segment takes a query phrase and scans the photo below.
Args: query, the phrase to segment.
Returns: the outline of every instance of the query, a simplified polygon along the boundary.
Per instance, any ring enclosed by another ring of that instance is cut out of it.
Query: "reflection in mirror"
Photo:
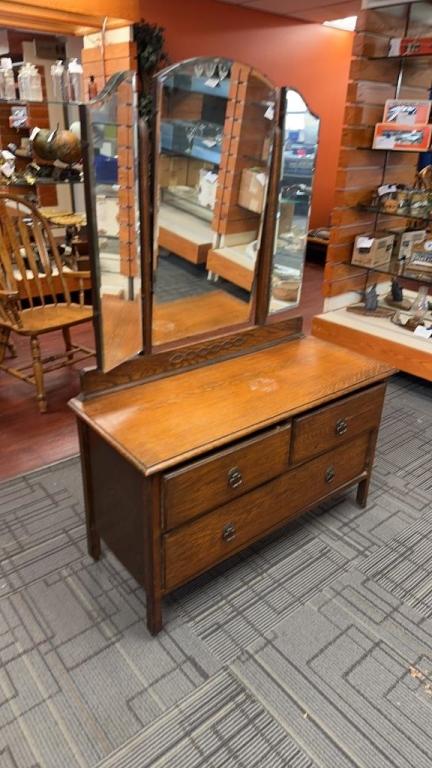
[[[187,61],[163,71],[158,77],[158,111],[155,174],[157,208],[154,235],[154,277],[152,339],[154,345],[167,343],[249,321],[268,180],[275,118],[275,91],[266,79],[247,66],[221,58],[199,59]]]
[[[94,222],[97,263],[93,272],[97,275],[96,322],[98,337],[99,367],[105,372],[142,351],[141,291],[140,268],[137,231],[137,172],[136,163],[137,153],[136,138],[137,118],[134,74],[128,72],[113,76],[105,88],[94,101],[84,107],[88,112],[88,129],[93,150],[94,186],[93,194],[96,199]]]
[[[269,312],[272,313],[297,306],[300,300],[307,236],[308,232],[310,203],[318,141],[319,119],[311,113],[299,93],[286,88],[283,92],[282,108],[283,120],[281,173],[273,259],[272,277]]]

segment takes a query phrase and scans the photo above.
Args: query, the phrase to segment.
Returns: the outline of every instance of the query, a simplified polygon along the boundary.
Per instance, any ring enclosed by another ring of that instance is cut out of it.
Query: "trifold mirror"
[[[108,189],[101,188],[102,177],[96,173],[98,204],[94,223],[96,242],[96,324],[99,353],[98,368],[106,372],[143,349],[147,354],[190,344],[205,338],[256,324],[262,318],[297,306],[300,296],[319,123],[296,90],[275,88],[269,80],[250,66],[222,58],[196,58],[167,68],[156,76],[150,162],[144,144],[140,142],[141,223],[139,227],[137,181],[136,107],[129,78],[130,91],[103,99],[86,109],[87,132],[97,138],[96,157],[89,158],[94,167],[107,150],[118,161],[110,176]],[[98,198],[105,193],[107,202],[102,207]],[[114,205],[112,213],[102,215],[109,204]],[[139,239],[143,262],[140,266]]]

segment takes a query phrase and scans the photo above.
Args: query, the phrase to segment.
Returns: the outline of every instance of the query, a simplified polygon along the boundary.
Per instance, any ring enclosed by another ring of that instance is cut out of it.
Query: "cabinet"
[[[147,625],[153,634],[162,628],[161,601],[169,592],[292,520],[334,494],[358,484],[357,501],[365,506],[385,389],[385,381],[391,372],[387,366],[310,337],[290,342],[207,367],[73,403],[78,418],[86,496],[89,554],[98,559],[101,538],[147,591]]]

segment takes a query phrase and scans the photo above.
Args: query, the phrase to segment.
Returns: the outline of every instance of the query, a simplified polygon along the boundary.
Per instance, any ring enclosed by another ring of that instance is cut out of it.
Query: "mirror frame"
[[[254,67],[235,60],[228,60],[238,65],[247,67],[253,75],[257,76],[274,92],[275,110],[273,125],[273,138],[270,161],[267,166],[268,176],[266,195],[266,203],[262,212],[260,221],[261,235],[260,245],[258,250],[253,284],[249,304],[249,319],[241,323],[231,324],[198,334],[178,339],[167,343],[154,345],[152,338],[152,330],[154,295],[154,282],[155,272],[152,267],[155,257],[154,253],[155,241],[154,232],[157,201],[159,193],[157,175],[157,160],[159,155],[160,137],[160,121],[163,93],[163,79],[182,65],[192,64],[198,60],[213,58],[225,58],[203,56],[182,60],[161,70],[153,77],[152,93],[154,106],[150,131],[151,138],[150,147],[150,164],[148,169],[149,183],[152,204],[146,228],[149,232],[149,240],[150,248],[144,244],[141,250],[146,263],[143,273],[143,283],[145,295],[145,316],[144,335],[146,352],[155,354],[181,348],[187,348],[197,343],[208,342],[230,334],[255,328],[262,324],[258,319],[261,315],[259,308],[259,278],[262,262],[269,258],[268,249],[264,244],[270,189],[272,184],[274,148],[280,113],[280,89],[263,73]],[[141,128],[141,134],[146,130]]]
[[[272,184],[271,197],[268,213],[269,232],[267,246],[271,252],[269,272],[262,278],[266,289],[266,305],[263,309],[262,322],[271,323],[275,321],[275,317],[280,319],[292,314],[300,305],[301,297],[295,305],[280,309],[275,312],[270,312],[271,290],[273,267],[273,260],[276,243],[277,216],[279,205],[280,184],[282,176],[284,159],[285,121],[288,99],[288,92],[293,91],[300,96],[308,112],[318,123],[316,149],[313,166],[311,172],[311,188],[307,218],[307,228],[302,263],[300,286],[300,297],[302,292],[304,276],[304,268],[306,259],[307,241],[307,232],[309,231],[310,217],[314,187],[317,158],[318,156],[321,121],[319,116],[313,112],[299,90],[291,86],[280,87],[280,96],[278,122],[277,130],[278,134],[277,145],[275,149],[276,158],[271,177]]]
[[[263,349],[271,345],[303,337],[301,315],[295,314],[296,307],[269,314],[269,304],[279,190],[283,152],[283,133],[285,113],[286,92],[292,88],[275,88],[277,104],[277,113],[262,234],[255,278],[256,283],[250,323],[241,326],[229,327],[206,333],[199,337],[193,337],[166,345],[152,346],[153,263],[154,171],[154,134],[161,91],[154,80],[155,111],[151,129],[141,117],[139,123],[139,188],[143,318],[143,354],[127,361],[109,373],[94,369],[84,370],[81,374],[81,389],[83,399],[120,387],[136,385],[145,381],[168,376]]]

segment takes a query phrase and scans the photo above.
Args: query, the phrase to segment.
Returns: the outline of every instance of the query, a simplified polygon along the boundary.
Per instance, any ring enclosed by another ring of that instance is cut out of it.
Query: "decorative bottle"
[[[5,94],[4,98],[8,100],[16,100],[16,88],[13,70],[12,65],[12,60],[9,58],[1,58],[1,68],[3,69],[4,83],[4,90]]]
[[[53,99],[56,101],[60,101],[62,102],[67,101],[66,91],[65,74],[65,70],[64,65],[62,60],[57,60],[56,63],[51,66],[51,79],[52,83]]]
[[[70,97],[71,101],[77,101],[77,102],[82,100],[82,78],[83,70],[82,65],[78,62],[77,58],[73,58],[70,62],[68,66],[68,70],[70,87]]]
[[[34,64],[31,64],[29,68],[29,83],[30,99],[34,101],[43,101],[42,83],[41,76],[37,68]]]
[[[97,84],[96,84],[94,75],[90,75],[89,79],[88,90],[88,95],[89,101],[97,97],[98,91]]]

